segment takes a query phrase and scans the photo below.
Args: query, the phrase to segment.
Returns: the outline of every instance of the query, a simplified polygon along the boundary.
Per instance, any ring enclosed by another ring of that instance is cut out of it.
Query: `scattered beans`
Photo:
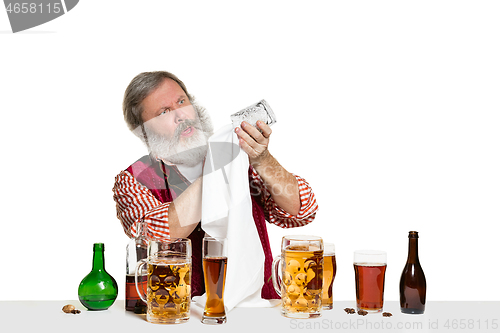
[[[356,310],[352,308],[345,308],[344,311],[348,314],[355,314],[356,312]],[[359,315],[364,316],[368,314],[368,312],[364,310],[361,310],[357,311],[358,316]],[[388,312],[383,312],[382,315],[384,317],[391,317],[392,315],[392,313]]]

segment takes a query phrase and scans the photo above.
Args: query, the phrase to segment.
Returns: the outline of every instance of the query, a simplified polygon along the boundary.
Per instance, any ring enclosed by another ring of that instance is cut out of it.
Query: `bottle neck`
[[[93,263],[92,270],[104,270],[104,254],[103,249],[94,249],[93,258]]]
[[[137,231],[135,239],[136,244],[139,248],[137,250],[142,247],[144,251],[147,250],[148,242],[146,234],[147,234],[147,224],[141,221],[137,223]],[[141,254],[141,258],[139,258],[139,252],[138,255],[138,259],[142,259],[143,255],[144,254]]]
[[[418,238],[409,238],[409,246],[407,262],[410,263],[417,263],[419,262],[418,253]]]
[[[137,228],[136,233],[136,238],[143,237],[145,237],[146,226],[144,222],[142,221],[138,222],[137,221],[136,228]]]

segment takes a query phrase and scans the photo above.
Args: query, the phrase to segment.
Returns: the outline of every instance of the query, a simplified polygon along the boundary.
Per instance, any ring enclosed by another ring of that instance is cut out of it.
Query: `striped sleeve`
[[[283,228],[291,228],[304,226],[312,222],[315,218],[318,207],[314,193],[311,187],[302,177],[292,174],[297,179],[301,204],[301,207],[297,215],[293,215],[287,212],[277,205],[272,198],[270,193],[264,184],[263,181],[256,171],[252,167],[251,180],[251,187],[260,187],[258,192],[260,192],[266,215],[266,219],[271,223]]]
[[[116,204],[117,216],[121,223],[124,230],[128,237],[134,237],[136,234],[136,223],[142,219],[147,224],[147,236],[152,238],[161,239],[170,239],[168,219],[168,210],[170,203],[162,203],[156,199],[149,189],[137,181],[135,177],[127,171],[123,171],[115,177],[115,183],[113,189],[113,197]]]

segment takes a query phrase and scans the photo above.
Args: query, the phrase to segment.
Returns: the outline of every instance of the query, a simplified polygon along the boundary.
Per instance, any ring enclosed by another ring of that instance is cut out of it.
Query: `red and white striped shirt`
[[[117,215],[127,236],[133,238],[136,234],[136,223],[142,219],[146,223],[148,236],[159,239],[166,239],[170,238],[168,219],[168,210],[171,202],[163,203],[156,198],[148,188],[136,180],[132,174],[125,170],[116,176],[113,191],[113,197],[116,203]],[[314,220],[318,207],[314,194],[309,184],[301,177],[294,175],[298,183],[301,205],[300,212],[296,215],[292,215],[285,211],[276,204],[272,198],[270,193],[257,173],[252,167],[249,181],[252,193],[259,196],[258,201],[263,205],[266,221],[282,228],[289,228],[298,227],[306,225]]]

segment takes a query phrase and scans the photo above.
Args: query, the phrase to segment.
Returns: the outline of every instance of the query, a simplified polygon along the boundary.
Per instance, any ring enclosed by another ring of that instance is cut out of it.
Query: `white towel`
[[[209,140],[209,148],[204,168],[202,200],[202,215],[201,226],[206,233],[213,237],[227,237],[228,257],[224,298],[224,303],[228,311],[237,306],[273,306],[274,303],[261,299],[260,294],[264,278],[264,263],[265,257],[257,230],[252,216],[252,203],[249,190],[248,170],[249,166],[248,155],[239,148],[237,136],[234,132],[233,126],[229,124],[217,131]],[[203,295],[195,300],[198,305],[203,306],[207,297]]]

